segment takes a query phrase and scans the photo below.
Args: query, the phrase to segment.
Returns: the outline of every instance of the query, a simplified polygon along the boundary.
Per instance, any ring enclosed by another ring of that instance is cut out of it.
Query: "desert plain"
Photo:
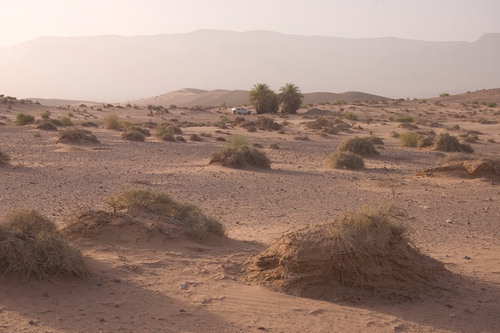
[[[297,114],[234,116],[229,107],[168,108],[168,112],[151,112],[144,106],[105,104],[52,107],[6,97],[0,99],[0,151],[10,156],[10,162],[0,166],[0,218],[18,209],[34,209],[52,220],[62,229],[89,211],[113,212],[106,199],[128,189],[144,189],[168,194],[180,202],[193,204],[222,223],[226,230],[226,237],[212,235],[199,242],[174,229],[167,233],[146,232],[134,226],[119,223],[107,225],[91,236],[69,235],[68,241],[82,252],[90,268],[90,274],[83,278],[62,277],[50,281],[31,279],[24,281],[5,274],[0,281],[0,332],[381,332],[500,332],[500,173],[489,172],[472,175],[463,170],[427,170],[464,156],[497,160],[500,156],[500,91],[496,89],[423,100],[395,100],[316,104],[301,108]],[[277,292],[244,277],[245,267],[250,260],[286,234],[306,226],[332,221],[348,211],[359,211],[368,206],[376,208],[393,204],[407,212],[408,218],[402,221],[411,242],[422,253],[441,262],[454,277],[427,290],[415,290],[413,298],[365,296],[335,299],[301,296]],[[272,163],[270,169],[247,168],[235,169],[209,163],[212,155],[223,147],[235,135],[244,136],[250,144],[266,154]],[[345,139],[372,136],[382,139],[383,144],[376,145],[379,155],[364,158],[365,167],[359,170],[335,169],[328,165],[328,158]],[[445,133],[467,140],[474,152],[469,154],[438,151],[431,148],[402,147],[397,135],[409,130],[424,136]],[[109,115],[116,115],[120,121],[153,130],[155,124],[167,123],[179,126],[184,141],[166,142],[152,135],[140,142],[123,139],[121,129],[108,129],[104,120]],[[61,132],[69,128],[86,128],[96,136],[98,143],[58,143]],[[342,131],[329,132],[323,128],[309,128],[307,124],[321,118],[337,118],[347,125]],[[250,131],[234,120],[255,121],[263,116],[281,125],[279,130],[258,129]],[[69,117],[73,126],[57,126],[57,130],[48,131],[37,128],[43,114],[52,119]],[[22,126],[15,123],[18,113],[32,114],[37,122]],[[411,117],[411,122],[397,121],[402,117]]]

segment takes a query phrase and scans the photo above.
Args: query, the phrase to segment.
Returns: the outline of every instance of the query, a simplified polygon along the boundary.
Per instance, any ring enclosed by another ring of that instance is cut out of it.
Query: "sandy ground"
[[[84,280],[64,279],[53,282],[31,281],[23,283],[4,277],[0,282],[0,332],[500,332],[500,178],[470,178],[439,174],[429,177],[416,177],[417,173],[442,161],[448,153],[399,146],[399,141],[391,136],[391,131],[404,132],[394,118],[410,114],[421,131],[448,132],[455,135],[468,131],[479,131],[479,141],[472,144],[477,156],[498,156],[500,151],[500,124],[485,124],[481,119],[500,122],[499,109],[450,103],[439,104],[402,101],[381,105],[348,105],[342,107],[358,116],[350,133],[325,136],[303,125],[314,118],[304,117],[305,109],[287,118],[274,117],[277,122],[288,121],[283,133],[263,131],[251,133],[239,127],[220,129],[212,125],[226,115],[229,123],[235,117],[226,110],[197,111],[177,109],[163,115],[148,116],[145,109],[113,108],[100,111],[88,107],[54,108],[16,102],[12,104],[0,103],[0,149],[11,157],[10,165],[0,167],[0,209],[2,215],[19,208],[35,209],[63,226],[87,209],[111,210],[105,198],[127,188],[143,188],[170,194],[178,201],[195,204],[224,224],[228,232],[228,239],[212,238],[200,243],[181,235],[155,236],[147,240],[137,237],[133,229],[125,228],[90,239],[73,237],[71,241],[83,252],[92,269],[92,276]],[[364,299],[354,302],[334,302],[290,296],[240,282],[239,273],[245,262],[288,231],[310,224],[330,221],[347,210],[357,210],[366,205],[378,207],[391,202],[406,210],[414,219],[406,222],[411,239],[422,252],[444,263],[458,278],[438,295],[421,295],[418,300],[403,302]],[[162,122],[174,119],[195,123],[182,129],[186,138],[191,134],[211,134],[199,142],[162,142],[151,136],[144,143],[121,140],[120,132],[103,128],[103,117],[110,112],[129,122],[147,121]],[[35,125],[17,126],[14,122],[17,113],[24,112],[38,116],[45,110],[51,110],[52,119],[72,112],[72,122],[95,121],[100,127],[90,129],[102,143],[93,145],[68,145],[56,143],[58,133],[38,130]],[[225,145],[215,137],[229,138],[233,134],[244,134],[251,143],[259,143],[272,162],[271,170],[236,170],[208,164],[211,155]],[[380,156],[365,159],[366,168],[360,171],[337,170],[327,167],[326,159],[344,138],[371,134],[384,138],[385,145],[379,146]],[[322,109],[338,111],[341,106],[317,106]],[[277,143],[281,149],[265,148],[271,143]],[[308,140],[296,140],[307,135]]]

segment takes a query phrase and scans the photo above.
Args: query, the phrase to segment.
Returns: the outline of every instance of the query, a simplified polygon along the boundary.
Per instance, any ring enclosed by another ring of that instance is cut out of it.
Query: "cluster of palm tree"
[[[268,113],[275,113],[279,111],[280,104],[283,113],[296,113],[299,108],[301,107],[303,99],[303,95],[298,87],[292,83],[288,83],[281,87],[278,93],[274,92],[267,84],[257,83],[253,87],[249,94],[250,102],[255,108],[257,114]]]

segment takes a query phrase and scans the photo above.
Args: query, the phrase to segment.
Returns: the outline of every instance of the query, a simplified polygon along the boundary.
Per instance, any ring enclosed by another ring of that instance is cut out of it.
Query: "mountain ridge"
[[[428,98],[444,92],[457,93],[470,90],[500,87],[500,33],[485,34],[473,42],[430,42],[389,37],[362,39],[352,39],[324,36],[305,36],[263,31],[236,32],[228,31],[202,30],[190,33],[147,36],[118,36],[114,35],[69,37],[44,37],[0,49],[0,91],[9,95],[24,96],[55,97],[63,99],[119,102],[157,95],[188,86],[194,86],[207,90],[221,88],[248,90],[257,82],[267,83],[275,90],[287,82],[293,82],[304,91],[367,91],[376,95],[398,98]]]

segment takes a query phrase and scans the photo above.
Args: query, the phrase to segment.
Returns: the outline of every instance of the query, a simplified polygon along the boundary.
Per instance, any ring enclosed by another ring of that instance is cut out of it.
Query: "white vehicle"
[[[236,108],[232,108],[232,113],[235,114],[250,115],[251,113],[251,111],[243,107],[234,107]]]

